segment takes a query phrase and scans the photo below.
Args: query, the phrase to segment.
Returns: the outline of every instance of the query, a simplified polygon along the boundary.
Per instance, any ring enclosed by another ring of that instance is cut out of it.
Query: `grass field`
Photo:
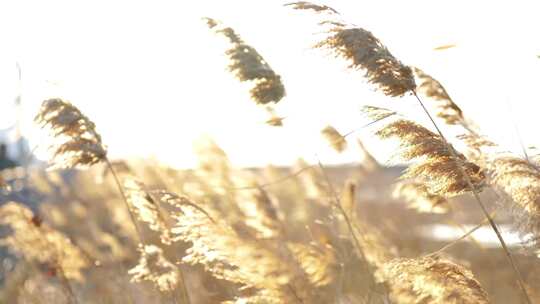
[[[342,133],[329,124],[320,131],[323,140],[339,154],[355,145],[360,152],[354,164],[334,165],[299,160],[291,166],[244,168],[234,166],[223,149],[211,139],[199,142],[196,168],[174,169],[154,159],[112,159],[102,139],[98,127],[72,102],[56,96],[46,99],[36,113],[35,124],[49,133],[49,160],[42,165],[38,162],[0,171],[0,303],[378,303],[540,303],[540,172],[537,155],[524,148],[524,156],[514,155],[490,140],[452,98],[441,83],[417,67],[409,67],[396,58],[374,34],[343,19],[333,8],[306,2],[288,3],[292,15],[306,13],[320,18],[315,30],[323,35],[315,47],[346,61],[351,70],[363,73],[368,83],[389,100],[388,107],[364,106],[363,112],[374,137],[395,143],[395,160],[404,165],[388,166],[379,163],[355,132]],[[286,95],[286,88],[278,72],[233,29],[212,18],[204,18],[208,28],[230,46],[225,52],[231,74],[247,86],[252,101],[268,114],[268,128],[287,128],[287,120],[274,108]],[[404,96],[411,97],[428,124],[409,119],[391,106]],[[445,133],[450,129],[461,135],[454,137]]]

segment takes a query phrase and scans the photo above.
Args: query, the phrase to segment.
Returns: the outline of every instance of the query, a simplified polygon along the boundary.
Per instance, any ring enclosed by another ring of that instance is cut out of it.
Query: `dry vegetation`
[[[398,140],[396,157],[412,163],[401,176],[377,163],[359,140],[364,155],[357,166],[335,169],[300,161],[295,168],[237,169],[229,163],[226,153],[210,140],[199,148],[199,167],[193,170],[175,170],[151,161],[110,161],[95,125],[72,104],[60,98],[45,99],[35,122],[51,131],[51,169],[30,168],[22,178],[15,178],[7,169],[0,178],[3,193],[0,208],[1,303],[421,303],[540,303],[540,263],[538,256],[540,229],[540,173],[536,160],[492,152],[494,144],[481,135],[439,82],[419,69],[402,64],[370,31],[343,21],[335,9],[301,1],[286,6],[322,17],[319,25],[328,30],[315,48],[322,48],[347,61],[351,69],[364,71],[366,79],[390,99],[389,106],[403,95],[414,95],[429,117],[424,102],[434,103],[441,121],[464,132],[456,139],[446,139],[437,125],[425,126],[407,119],[392,110],[369,106],[364,109],[378,138]],[[250,83],[250,95],[259,106],[278,102],[286,95],[281,79],[257,51],[241,39],[235,31],[208,17],[209,29],[228,39],[229,70],[241,81]],[[443,223],[462,229],[464,237],[450,242],[424,236],[416,229],[423,224]],[[490,248],[474,242],[465,242],[470,229],[464,225],[486,225],[499,235],[500,247]],[[522,232],[524,249],[508,248],[494,221],[494,209],[498,208],[496,220],[511,224]],[[327,125],[321,133],[338,153],[348,149],[348,136]],[[283,120],[270,109],[270,126],[283,126]],[[7,187],[17,179],[24,183],[23,192]],[[459,152],[449,141],[461,141],[467,150]]]

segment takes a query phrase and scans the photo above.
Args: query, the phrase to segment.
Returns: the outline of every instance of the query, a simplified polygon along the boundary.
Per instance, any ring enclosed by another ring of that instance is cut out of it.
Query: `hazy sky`
[[[365,121],[359,110],[365,103],[401,109],[415,119],[421,119],[418,106],[412,98],[393,99],[383,96],[364,81],[361,73],[348,71],[342,62],[310,47],[318,30],[316,20],[303,13],[284,8],[279,1],[40,1],[0,1],[0,129],[12,123],[13,117],[10,106],[17,90],[15,62],[20,62],[23,70],[24,129],[34,144],[40,141],[30,123],[42,99],[59,96],[69,99],[94,121],[113,156],[155,156],[174,165],[185,166],[194,164],[192,141],[204,135],[211,136],[221,145],[236,165],[288,164],[300,156],[313,160],[316,154],[325,162],[353,161],[358,158],[354,148],[340,156],[327,147],[319,132],[328,123],[344,133],[363,125]],[[540,145],[538,113],[540,70],[540,19],[535,1],[352,1],[324,1],[341,12],[345,19],[373,32],[402,62],[421,68],[441,81],[459,105],[492,138],[511,149],[518,151],[515,123],[527,145]],[[288,94],[277,107],[278,113],[287,117],[284,129],[265,126],[266,112],[249,101],[248,88],[226,72],[227,59],[222,55],[225,47],[220,38],[212,34],[201,20],[203,16],[213,17],[234,28],[247,42],[255,47],[282,77]],[[380,160],[386,159],[391,152],[367,131],[357,133]],[[456,48],[434,52],[436,46],[456,43]]]

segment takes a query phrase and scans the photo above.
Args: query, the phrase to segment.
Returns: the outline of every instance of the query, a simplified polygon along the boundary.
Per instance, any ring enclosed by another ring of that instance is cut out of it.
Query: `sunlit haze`
[[[16,116],[13,107],[18,85],[16,63],[22,67],[23,130],[33,146],[41,142],[31,121],[43,98],[62,97],[71,101],[95,122],[113,157],[155,157],[169,164],[184,167],[194,165],[193,142],[202,137],[211,137],[226,151],[235,165],[244,166],[291,163],[299,157],[331,163],[350,162],[358,160],[357,149],[351,149],[340,155],[333,151],[320,136],[320,130],[329,123],[343,133],[359,128],[367,122],[360,112],[361,105],[372,104],[398,109],[417,120],[425,119],[413,97],[389,98],[375,91],[364,79],[362,73],[349,71],[344,63],[319,50],[312,50],[313,34],[320,30],[312,18],[282,6],[278,1],[1,1],[0,9],[0,129],[13,124]],[[518,133],[527,146],[540,144],[537,134],[539,102],[540,52],[538,6],[532,1],[328,1],[345,19],[371,31],[405,64],[419,67],[441,81],[466,114],[488,135],[506,148],[520,153]],[[278,115],[286,117],[283,128],[270,127],[264,123],[268,114],[249,99],[248,88],[228,73],[223,40],[210,32],[201,18],[205,16],[215,18],[234,28],[245,41],[256,48],[283,79],[288,95],[275,107]],[[372,136],[372,128],[355,133],[382,162],[391,155],[390,149]],[[456,45],[446,50],[433,50],[441,45]],[[354,137],[349,137],[350,144],[354,147]]]

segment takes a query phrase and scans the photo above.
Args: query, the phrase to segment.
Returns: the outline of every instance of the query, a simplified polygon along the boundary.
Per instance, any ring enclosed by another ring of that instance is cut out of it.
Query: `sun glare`
[[[286,16],[286,9],[271,2],[250,3],[243,1],[212,2],[194,1],[187,8],[178,2],[164,1],[159,3],[122,1],[114,2],[96,1],[81,5],[71,1],[34,2],[20,1],[1,3],[3,28],[2,45],[7,47],[2,58],[1,78],[5,88],[15,87],[16,75],[15,65],[18,61],[22,67],[23,127],[33,143],[38,142],[31,124],[35,108],[44,98],[61,97],[69,99],[94,118],[110,146],[111,155],[135,157],[153,155],[167,163],[179,166],[193,166],[192,142],[202,136],[210,136],[226,149],[234,163],[241,165],[287,164],[299,157],[315,160],[315,154],[329,162],[354,162],[355,152],[338,155],[320,141],[320,130],[330,123],[345,133],[359,128],[364,123],[358,109],[363,105],[383,99],[366,86],[361,86],[361,74],[348,72],[330,57],[321,56],[321,52],[311,50],[310,27]],[[537,145],[533,125],[539,95],[532,80],[537,78],[540,65],[536,56],[540,49],[540,43],[528,38],[525,44],[519,37],[530,36],[540,23],[525,7],[509,2],[476,2],[471,5],[463,3],[425,4],[421,16],[415,17],[415,5],[389,1],[375,1],[359,4],[336,0],[335,6],[346,13],[346,18],[375,31],[390,44],[389,48],[409,65],[430,67],[429,73],[442,80],[462,106],[488,133],[513,150],[519,149],[516,128],[526,145]],[[272,128],[265,124],[269,114],[251,102],[245,85],[239,84],[226,70],[225,44],[209,32],[201,17],[216,17],[241,32],[243,39],[257,48],[283,78],[287,95],[276,108],[277,114],[284,117],[284,128]],[[2,95],[2,126],[13,123],[12,101],[17,92],[3,90]],[[387,149],[373,140],[370,132],[363,130],[354,135],[362,136],[383,160],[388,157]],[[395,9],[385,11],[385,20],[365,12],[380,11],[387,6]],[[521,18],[512,20],[513,12],[518,10]],[[480,24],[476,19],[480,14],[483,18]],[[461,14],[459,23],[453,17]]]

